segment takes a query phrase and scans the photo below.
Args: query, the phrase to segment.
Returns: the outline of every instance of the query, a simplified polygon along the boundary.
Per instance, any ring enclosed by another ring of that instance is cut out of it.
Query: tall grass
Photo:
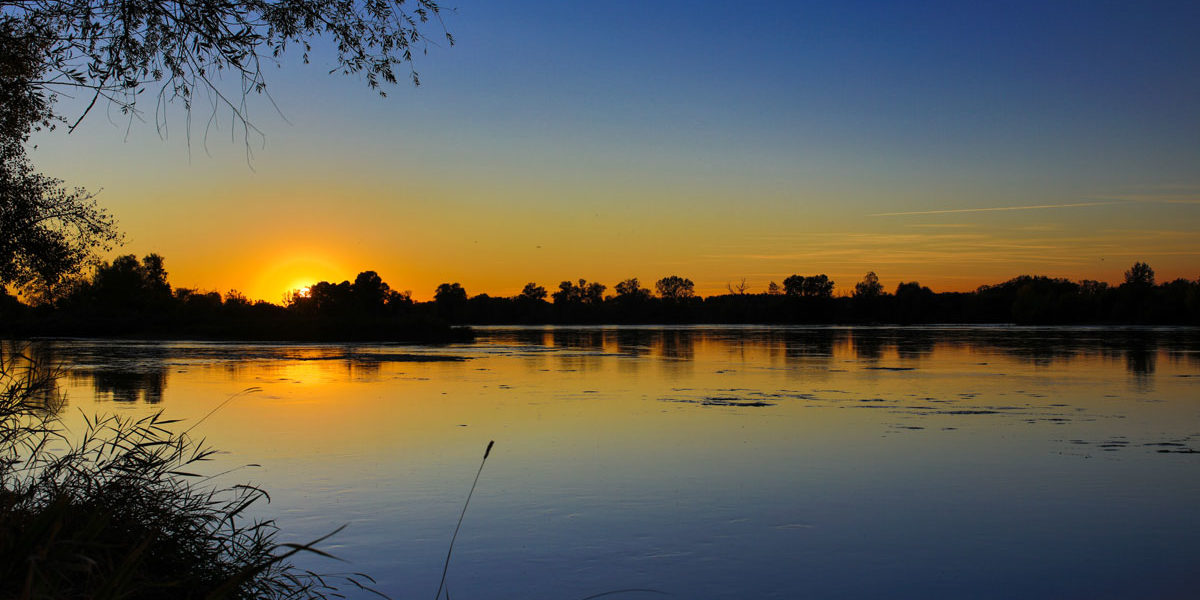
[[[26,347],[0,348],[0,598],[45,599],[271,598],[304,599],[344,597],[338,588],[371,591],[372,579],[359,573],[329,577],[299,568],[289,560],[301,551],[329,556],[314,546],[325,537],[308,544],[278,543],[279,529],[273,521],[249,519],[247,509],[269,498],[266,492],[249,484],[218,488],[202,472],[215,451],[187,432],[175,433],[176,422],[157,413],[139,418],[115,416],[86,417],[82,433],[67,438],[56,417],[63,398],[56,386],[56,369],[37,360]]]

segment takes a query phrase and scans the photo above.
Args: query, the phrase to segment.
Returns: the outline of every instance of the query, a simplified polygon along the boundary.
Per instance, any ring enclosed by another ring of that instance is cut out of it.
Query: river
[[[166,412],[222,451],[212,470],[236,469],[221,480],[254,482],[272,495],[259,514],[279,521],[287,540],[304,541],[348,525],[322,547],[347,562],[301,558],[318,571],[366,571],[392,598],[433,597],[451,535],[488,441],[495,441],[459,534],[447,579],[453,598],[580,598],[630,588],[653,590],[678,598],[1179,598],[1200,590],[1200,333],[1196,329],[952,327],[897,328],[775,327],[598,327],[594,328],[480,328],[475,343],[441,346],[51,340],[36,342],[36,353],[63,365],[64,423],[77,431],[83,414]],[[658,593],[631,590],[611,597],[656,598]]]

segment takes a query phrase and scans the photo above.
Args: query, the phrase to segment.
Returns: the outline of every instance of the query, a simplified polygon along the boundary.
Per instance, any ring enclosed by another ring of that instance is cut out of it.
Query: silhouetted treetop
[[[1128,271],[1124,272],[1124,281],[1127,285],[1139,287],[1150,287],[1155,285],[1155,274],[1153,270],[1147,263],[1141,262],[1135,262]]]
[[[581,277],[577,284],[567,281],[560,282],[559,291],[552,293],[553,302],[557,305],[584,304],[599,305],[603,300],[603,296],[606,286],[597,282],[589,282]]]
[[[879,297],[883,292],[883,287],[874,271],[870,271],[864,275],[863,280],[859,282],[855,285],[854,297],[867,298]]]
[[[390,286],[374,271],[360,272],[351,286],[351,293],[358,306],[358,310],[368,313],[379,312],[384,309],[391,293]]]
[[[622,301],[643,301],[651,297],[651,290],[642,287],[637,277],[624,280],[620,282],[615,286],[616,298]]]
[[[835,283],[824,274],[806,277],[796,274],[784,279],[784,290],[787,295],[791,296],[814,297],[831,297]]]
[[[519,298],[526,301],[544,301],[548,294],[547,290],[542,286],[538,285],[534,282],[528,282],[523,288],[518,297]]]
[[[677,301],[686,299],[694,296],[694,285],[692,280],[672,275],[658,280],[655,285],[656,290],[661,298],[668,300],[673,300]]]
[[[434,296],[434,301],[440,304],[447,304],[465,302],[467,299],[467,292],[458,282],[453,283],[442,283],[436,288]]]

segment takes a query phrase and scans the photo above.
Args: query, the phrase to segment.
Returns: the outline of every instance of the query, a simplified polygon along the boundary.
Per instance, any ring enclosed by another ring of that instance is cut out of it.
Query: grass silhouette
[[[306,544],[278,543],[278,528],[273,521],[248,519],[246,510],[269,497],[266,491],[248,484],[219,488],[209,486],[213,476],[201,475],[201,466],[217,452],[186,432],[174,433],[175,420],[165,419],[160,411],[140,418],[85,415],[85,426],[76,440],[67,439],[56,419],[62,398],[56,387],[57,371],[16,348],[0,349],[0,598],[43,599],[73,598],[146,600],[163,598],[226,599],[260,598],[315,599],[342,597],[338,585],[372,592],[373,579],[361,573],[326,575],[298,568],[290,559],[300,553],[330,556],[316,546],[341,529]]]
[[[453,551],[454,544],[480,476],[487,459],[494,445],[494,439],[487,444],[478,470],[468,494],[450,542],[439,585],[435,598],[437,600],[442,596],[443,589],[446,589],[446,594],[447,600],[449,600],[449,592],[445,587],[448,570]]]

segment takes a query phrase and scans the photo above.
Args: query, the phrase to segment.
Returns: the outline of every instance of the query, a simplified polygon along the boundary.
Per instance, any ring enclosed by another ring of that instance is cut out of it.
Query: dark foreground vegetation
[[[68,439],[60,433],[55,414],[63,402],[53,369],[37,360],[24,346],[0,345],[0,598],[45,599],[90,598],[160,599],[165,598],[340,598],[337,586],[366,589],[372,580],[362,575],[326,577],[296,568],[289,559],[298,552],[321,552],[311,545],[277,543],[274,523],[249,519],[247,509],[267,497],[261,489],[243,485],[214,489],[200,473],[214,452],[185,432],[176,434],[180,425],[155,414],[139,419],[114,416],[89,418],[85,431]]]
[[[835,282],[824,275],[792,275],[762,293],[749,293],[744,286],[730,286],[729,293],[705,297],[696,296],[692,281],[675,275],[658,280],[653,291],[631,278],[617,284],[613,295],[604,284],[583,280],[562,282],[553,294],[531,282],[515,297],[470,296],[457,282],[439,285],[431,302],[414,302],[410,293],[393,290],[373,270],[360,273],[353,282],[318,282],[307,290],[291,292],[282,305],[250,301],[234,290],[224,295],[170,286],[161,256],[151,254],[139,260],[131,254],[101,265],[90,279],[77,281],[53,295],[27,305],[8,295],[0,295],[0,334],[19,336],[118,336],[272,340],[455,341],[470,339],[470,330],[450,324],[751,323],[863,324],[979,323],[1200,325],[1200,281],[1178,280],[1157,284],[1153,271],[1146,263],[1134,263],[1120,285],[1025,275],[971,292],[935,292],[915,282],[903,282],[889,293],[873,273],[869,273],[847,294],[835,295]]]

